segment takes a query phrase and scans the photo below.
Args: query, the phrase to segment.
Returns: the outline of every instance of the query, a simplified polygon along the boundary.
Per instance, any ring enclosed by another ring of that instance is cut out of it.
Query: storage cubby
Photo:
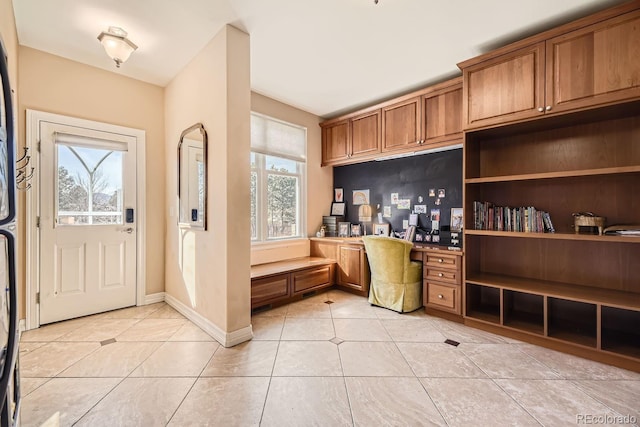
[[[542,295],[532,294],[505,289],[503,292],[503,312],[504,319],[503,324],[510,327],[537,334],[544,335],[544,298]]]
[[[640,311],[635,311],[619,308],[604,306],[601,309],[601,330],[602,350],[605,350],[637,358],[640,358]]]
[[[548,299],[548,336],[586,346],[593,347],[597,347],[597,308],[596,304],[587,303],[550,297]]]
[[[531,123],[519,124],[470,133],[466,137],[466,147],[465,179],[496,177],[506,178],[515,177],[526,178],[526,174],[536,178],[543,174],[563,176],[587,173],[600,173],[608,169],[617,169],[640,170],[640,150],[636,145],[628,142],[640,140],[640,130],[638,119],[639,105],[630,103],[625,111],[618,111],[628,117],[606,118],[606,115],[587,121],[572,120],[568,117],[561,121],[548,121],[536,124]]]
[[[500,323],[500,288],[491,287],[466,283],[466,316],[494,323]]]

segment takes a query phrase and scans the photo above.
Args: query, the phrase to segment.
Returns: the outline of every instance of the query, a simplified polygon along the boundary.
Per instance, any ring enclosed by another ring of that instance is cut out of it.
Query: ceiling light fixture
[[[127,38],[128,33],[121,28],[120,27],[110,26],[107,32],[103,32],[98,36],[98,40],[100,41],[109,57],[112,58],[118,67],[128,59],[132,52],[139,48]]]

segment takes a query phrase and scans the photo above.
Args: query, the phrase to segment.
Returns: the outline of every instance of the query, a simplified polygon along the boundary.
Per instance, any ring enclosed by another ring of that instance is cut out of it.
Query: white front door
[[[136,138],[131,136],[43,121],[40,124],[40,255],[40,324],[44,324],[133,305],[136,305],[136,217]]]

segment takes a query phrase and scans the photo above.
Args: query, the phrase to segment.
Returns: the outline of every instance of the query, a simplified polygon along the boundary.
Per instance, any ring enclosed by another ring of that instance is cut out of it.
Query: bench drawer
[[[332,285],[331,274],[331,266],[323,266],[315,268],[292,273],[292,294],[294,295],[306,292],[310,290]]]
[[[253,308],[286,299],[289,297],[289,274],[278,275],[259,279],[255,279],[251,281],[251,307]]]

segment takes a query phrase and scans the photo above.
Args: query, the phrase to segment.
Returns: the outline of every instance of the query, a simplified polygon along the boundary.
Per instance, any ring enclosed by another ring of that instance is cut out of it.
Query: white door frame
[[[40,249],[38,226],[38,217],[40,209],[40,190],[39,186],[40,178],[40,156],[38,152],[40,122],[44,121],[126,135],[136,137],[137,157],[136,171],[137,179],[137,204],[136,208],[137,222],[137,240],[136,305],[145,305],[146,289],[146,258],[145,254],[146,220],[146,155],[145,151],[146,141],[146,134],[144,130],[137,129],[50,113],[26,109],[26,134],[25,145],[31,154],[31,163],[34,168],[34,174],[30,182],[31,187],[26,196],[26,223],[25,227],[27,248],[26,253],[26,290],[25,294],[26,308],[26,330],[40,327],[39,306],[36,296],[40,289],[39,277]]]

